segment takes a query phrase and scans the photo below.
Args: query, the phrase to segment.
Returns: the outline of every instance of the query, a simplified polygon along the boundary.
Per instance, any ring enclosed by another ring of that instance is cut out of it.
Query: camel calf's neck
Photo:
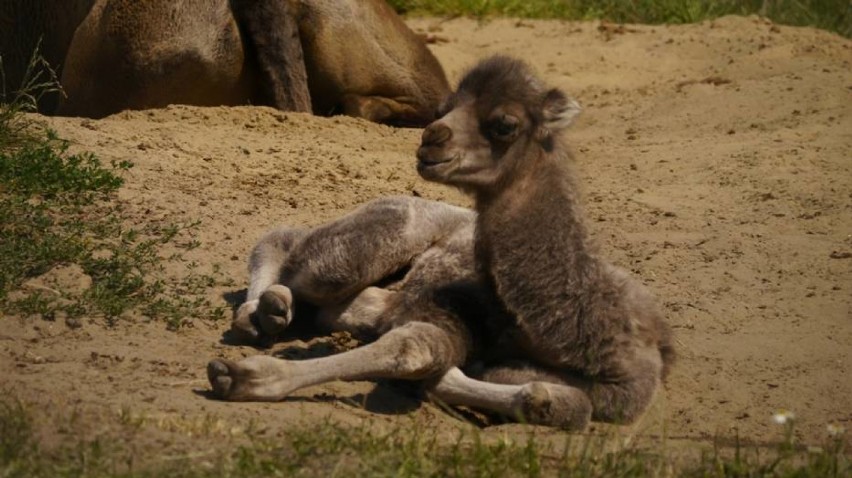
[[[571,179],[549,153],[541,152],[540,169],[524,172],[530,175],[510,182],[497,193],[487,197],[477,196],[476,207],[479,214],[475,244],[476,259],[479,270],[509,313],[517,318],[524,347],[535,349],[541,360],[551,366],[593,369],[601,358],[588,352],[598,349],[589,345],[600,340],[595,334],[597,326],[587,312],[594,306],[590,304],[602,287],[598,262],[588,249],[586,229],[580,217]],[[549,337],[546,342],[536,337]]]
[[[579,205],[577,190],[570,167],[570,154],[558,135],[579,112],[579,106],[558,89],[548,89],[522,62],[499,56],[483,61],[464,77],[455,93],[444,103],[441,118],[426,128],[418,155],[418,171],[426,179],[456,186],[474,195],[478,216],[475,243],[477,268],[485,281],[490,285],[502,306],[515,319],[518,345],[538,362],[550,367],[578,371],[590,378],[604,378],[625,375],[624,364],[632,364],[625,343],[641,346],[667,341],[668,332],[648,293],[624,272],[599,259],[590,248]]]

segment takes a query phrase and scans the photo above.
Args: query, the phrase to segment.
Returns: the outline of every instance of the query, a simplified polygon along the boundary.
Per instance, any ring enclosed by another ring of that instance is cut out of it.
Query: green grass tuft
[[[38,447],[33,438],[33,432],[30,417],[20,402],[4,399],[0,401],[0,476],[9,477],[28,476],[30,460],[38,451]]]
[[[571,20],[587,20],[598,19],[621,23],[661,24],[666,23],[691,23],[715,18],[725,15],[739,15],[760,14],[778,23],[822,28],[852,38],[852,4],[846,0],[613,0],[389,0],[390,4],[398,11],[404,13],[439,15],[463,15],[479,17],[496,16],[511,16],[525,18],[547,18]]]
[[[148,420],[125,410],[102,423],[100,429],[109,431],[79,439],[74,424],[60,424],[67,438],[50,450],[38,444],[28,409],[10,398],[0,398],[0,476],[138,477],[155,476],[190,477],[253,477],[257,476],[304,477],[392,476],[397,477],[532,477],[549,476],[572,477],[695,477],[716,478],[739,477],[799,477],[842,478],[852,474],[843,436],[830,438],[822,448],[797,446],[788,433],[776,447],[715,447],[700,453],[680,447],[678,452],[671,451],[664,443],[648,439],[646,445],[625,444],[621,436],[566,434],[544,440],[531,434],[516,434],[514,438],[491,436],[473,428],[437,431],[412,422],[381,431],[369,425],[343,425],[328,420],[317,423],[294,424],[276,438],[259,436],[267,432],[251,427],[238,435],[223,435],[215,417],[202,417],[190,427],[192,440],[215,444],[212,449],[180,455],[170,451],[165,461],[158,441],[145,448],[126,440],[144,433],[148,427],[157,427],[157,420]]]

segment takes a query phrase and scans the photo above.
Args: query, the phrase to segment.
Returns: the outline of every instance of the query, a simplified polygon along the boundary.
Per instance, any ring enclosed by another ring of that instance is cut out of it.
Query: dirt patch
[[[798,415],[797,435],[809,442],[823,439],[828,422],[852,428],[852,355],[852,293],[852,42],[819,30],[773,26],[754,18],[726,18],[697,25],[600,28],[598,23],[411,19],[411,26],[442,38],[431,46],[453,80],[480,56],[500,52],[525,58],[551,83],[576,96],[586,110],[567,135],[575,149],[590,226],[604,255],[635,273],[657,294],[676,333],[681,360],[647,418],[632,429],[692,439],[735,433],[758,442],[778,439],[781,433],[769,418],[776,409],[790,409]],[[78,150],[93,151],[103,159],[134,161],[119,198],[132,221],[200,222],[195,238],[202,246],[187,253],[187,260],[218,264],[241,285],[247,281],[245,258],[256,239],[273,224],[314,225],[337,216],[370,199],[389,194],[414,194],[468,206],[462,194],[419,180],[413,168],[420,130],[394,129],[349,118],[320,118],[257,107],[207,108],[176,106],[160,110],[122,113],[102,120],[52,118],[47,121]],[[196,321],[195,326],[173,333],[159,323],[123,321],[110,329],[89,318],[73,329],[60,322],[5,317],[0,335],[0,372],[4,389],[57,415],[81,414],[93,430],[106,426],[101,416],[127,417],[127,410],[150,417],[158,430],[192,430],[201,421],[225,434],[257,422],[279,434],[295,422],[324,419],[397,423],[412,415],[435,427],[451,427],[459,422],[400,386],[339,382],[300,391],[282,404],[229,404],[208,399],[204,367],[211,357],[233,358],[319,346],[334,350],[334,338],[283,343],[268,351],[224,345],[219,341],[228,324]],[[240,292],[242,285],[209,291],[217,302]]]

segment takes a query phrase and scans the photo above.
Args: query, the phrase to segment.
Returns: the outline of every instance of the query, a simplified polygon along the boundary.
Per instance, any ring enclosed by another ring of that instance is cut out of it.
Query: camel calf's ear
[[[544,127],[554,132],[565,128],[572,124],[575,117],[580,113],[581,109],[580,105],[574,100],[558,89],[551,89],[545,96],[543,104]]]

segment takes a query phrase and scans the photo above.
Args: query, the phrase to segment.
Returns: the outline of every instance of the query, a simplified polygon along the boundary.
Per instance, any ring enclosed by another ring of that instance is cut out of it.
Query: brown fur
[[[270,104],[282,110],[310,112],[312,108],[304,57],[298,28],[299,14],[291,1],[231,0],[231,6],[239,24],[243,26],[245,43],[250,46],[256,61],[259,77],[263,79],[258,86],[257,98],[265,104]]]
[[[621,270],[601,260],[589,246],[566,150],[557,136],[580,108],[558,90],[547,90],[521,62],[497,56],[476,66],[442,108],[445,116],[425,129],[418,155],[418,169],[424,178],[461,187],[475,196],[477,215],[454,207],[412,198],[388,198],[366,205],[346,217],[310,231],[278,229],[261,240],[250,258],[251,283],[247,302],[236,312],[233,333],[253,339],[279,334],[291,321],[293,297],[320,305],[322,321],[334,329],[379,335],[380,339],[364,348],[305,364],[257,356],[238,363],[214,360],[208,369],[213,390],[223,398],[235,400],[277,400],[299,388],[334,378],[388,377],[429,379],[432,393],[447,403],[485,408],[537,423],[581,430],[590,419],[624,423],[633,421],[646,409],[673,358],[671,335],[647,291]],[[410,268],[396,284],[384,283],[403,269]],[[463,367],[484,381],[469,378],[455,367]],[[387,354],[396,361],[379,360]]]
[[[38,0],[31,7],[14,0],[11,8],[4,8],[14,14],[36,11],[15,30],[45,33],[45,46],[51,45],[48,60],[55,65],[63,62],[61,80],[68,98],[59,105],[58,115],[100,117],[126,109],[160,107],[174,103],[205,105],[263,104],[286,110],[313,112],[324,115],[346,114],[384,123],[403,126],[423,126],[434,118],[434,111],[449,89],[443,70],[420,38],[416,37],[383,0],[145,0],[74,0],[58,5],[52,0]],[[32,33],[27,41],[3,41],[1,53],[6,56],[30,46]],[[62,22],[39,20],[73,8],[75,14],[63,14]],[[16,57],[14,79],[19,77],[22,60]]]

